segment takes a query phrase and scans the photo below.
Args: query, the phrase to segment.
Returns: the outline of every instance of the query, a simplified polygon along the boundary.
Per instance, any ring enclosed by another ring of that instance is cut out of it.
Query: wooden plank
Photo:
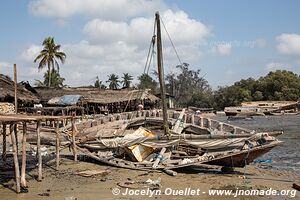
[[[56,170],[60,169],[59,168],[60,156],[60,147],[59,132],[59,123],[60,122],[56,121]]]
[[[10,128],[11,142],[13,147],[12,151],[13,149],[13,155],[15,170],[16,187],[16,192],[19,193],[20,193],[21,189],[20,191],[20,176],[19,165],[17,151],[16,140],[14,130],[15,132],[14,128],[14,124],[10,124]]]
[[[26,176],[26,137],[27,125],[25,121],[23,124],[23,130],[22,147],[22,159],[21,176],[21,186],[23,187],[27,187]]]
[[[77,161],[77,151],[76,147],[75,132],[75,121],[73,117],[72,122],[72,145],[73,149],[74,161]]]
[[[41,147],[41,143],[40,128],[41,128],[40,125],[40,121],[37,121],[37,130],[36,128],[37,136],[37,148],[38,164],[38,181],[42,181],[42,162]]]
[[[4,163],[6,164],[6,152],[7,154],[6,149],[6,143],[7,145],[6,138],[6,131],[7,125],[4,123],[2,126],[3,130],[2,135],[3,135],[3,139],[2,154],[2,158]]]

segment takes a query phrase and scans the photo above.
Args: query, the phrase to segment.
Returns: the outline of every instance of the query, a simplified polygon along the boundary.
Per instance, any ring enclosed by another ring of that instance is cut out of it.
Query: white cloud
[[[166,10],[159,13],[170,35],[183,62],[189,62],[198,61],[202,54],[199,44],[211,35],[211,31],[206,25],[199,21],[192,19],[183,11],[176,11],[168,10],[163,2],[159,0],[131,0],[109,1],[88,0],[84,1],[72,0],[72,2],[65,0],[61,0],[62,4],[53,1],[45,0],[30,1],[29,10],[35,15],[56,17],[56,22],[61,21],[61,26],[70,20],[65,18],[77,15],[91,16],[96,18],[87,18],[84,20],[89,20],[83,28],[85,38],[76,43],[61,44],[62,49],[67,55],[66,63],[60,67],[61,75],[66,78],[66,84],[74,86],[93,84],[97,75],[104,83],[107,79],[107,75],[111,73],[117,73],[121,78],[123,73],[129,73],[136,78],[143,73],[145,62],[150,41],[153,33],[154,19],[154,9],[160,8]],[[171,44],[168,40],[166,33],[161,23],[163,41],[164,59],[165,70],[168,71],[179,63]],[[26,66],[34,66],[33,61],[40,51],[42,47],[38,45],[31,45],[21,54],[21,58],[28,64]],[[37,73],[37,67],[34,67],[32,72]],[[157,61],[155,57],[152,70]],[[44,72],[40,72],[40,79]],[[99,8],[99,2],[103,4]],[[37,78],[36,74],[32,75]]]
[[[117,20],[139,15],[147,13],[152,15],[155,11],[165,9],[166,6],[163,0],[62,0],[58,1],[50,0],[31,0],[28,7],[30,13],[37,16],[53,17],[60,18],[67,18],[72,16],[79,15],[95,17],[100,17],[106,19]]]
[[[296,34],[290,34],[284,33],[276,37],[276,39],[278,42],[277,48],[279,52],[283,54],[294,55],[300,55],[300,35]]]
[[[30,45],[29,48],[28,46],[26,50],[22,52],[21,57],[23,59],[26,61],[31,62],[29,61],[33,62],[33,61],[37,56],[42,49],[42,47],[34,44]]]
[[[109,43],[115,41],[125,41],[129,43],[138,44],[145,43],[143,44],[148,44],[152,35],[153,30],[153,25],[154,21],[153,17],[149,18],[139,17],[137,18],[133,18],[129,23],[123,22],[117,22],[109,21],[101,19],[94,19],[87,23],[84,28],[84,32],[93,42],[104,43]],[[181,44],[189,44],[194,43],[198,44],[210,34],[210,31],[207,26],[200,22],[189,18],[187,14],[182,11],[174,12],[170,10],[167,10],[160,15],[163,20],[165,25],[168,32],[174,40],[176,45]],[[163,29],[163,32],[164,39],[167,39]]]
[[[268,63],[266,66],[266,70],[269,71],[275,71],[281,69],[281,70],[284,69],[288,69],[287,65],[283,64],[284,63],[274,62],[270,62],[272,63]]]
[[[215,46],[211,48],[211,52],[218,55],[225,56],[229,55],[231,54],[232,46],[230,43],[226,43],[224,44],[220,44]]]

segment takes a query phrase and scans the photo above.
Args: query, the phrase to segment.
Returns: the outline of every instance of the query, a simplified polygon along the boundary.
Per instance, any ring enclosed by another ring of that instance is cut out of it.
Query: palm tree
[[[108,80],[105,82],[109,83],[109,89],[118,89],[119,85],[120,80],[119,82],[118,78],[119,79],[118,75],[114,74],[110,74],[109,76],[108,74]]]
[[[48,87],[52,86],[51,85],[51,70],[55,70],[56,67],[57,73],[59,73],[59,68],[58,59],[62,64],[64,63],[66,58],[66,54],[64,52],[60,51],[60,45],[56,45],[53,37],[48,37],[44,39],[43,44],[43,50],[41,50],[40,54],[35,58],[34,62],[37,62],[39,59],[39,62],[38,69],[41,70],[45,67],[47,66],[48,70],[49,77],[48,80]]]
[[[122,79],[123,79],[122,84],[123,82],[123,87],[128,88],[129,88],[131,83],[133,79],[133,77],[127,73],[124,73]]]
[[[47,86],[47,85],[49,82],[49,77],[51,80],[51,86],[57,88],[57,87],[61,87],[66,86],[62,83],[65,81],[65,78],[61,77],[59,73],[58,74],[57,70],[51,70],[50,74],[46,72],[44,75],[44,79],[43,81],[39,80],[35,80],[35,86],[39,87],[43,87]]]

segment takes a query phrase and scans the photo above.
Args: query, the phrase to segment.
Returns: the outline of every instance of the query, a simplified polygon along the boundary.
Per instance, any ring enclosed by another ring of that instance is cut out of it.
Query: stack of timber
[[[15,108],[13,104],[11,103],[0,102],[0,114],[11,114],[15,113]]]

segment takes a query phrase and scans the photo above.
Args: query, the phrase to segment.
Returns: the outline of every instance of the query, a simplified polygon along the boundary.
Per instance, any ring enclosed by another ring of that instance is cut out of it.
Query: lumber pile
[[[0,114],[11,114],[15,113],[15,109],[13,104],[12,103],[0,102]]]

